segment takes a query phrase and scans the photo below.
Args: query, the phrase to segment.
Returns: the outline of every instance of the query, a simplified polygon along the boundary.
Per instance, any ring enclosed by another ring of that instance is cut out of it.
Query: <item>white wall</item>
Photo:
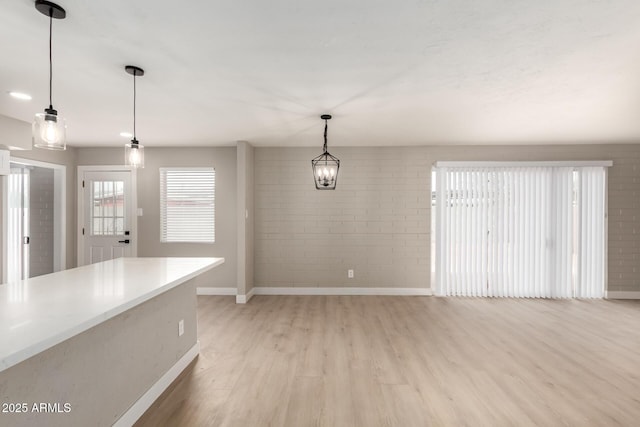
[[[210,148],[145,148],[145,168],[137,170],[137,181],[138,207],[143,209],[144,216],[138,218],[138,256],[143,257],[197,256],[210,257],[225,257],[225,263],[217,268],[201,275],[196,280],[197,287],[236,287],[237,273],[236,178],[236,146]],[[216,172],[216,192],[215,196],[216,210],[216,240],[215,244],[189,243],[160,243],[159,167],[214,167]],[[124,148],[78,148],[78,165],[122,165],[124,161]]]
[[[30,150],[32,145],[31,130],[32,132],[31,123],[25,122],[2,115],[0,115],[0,148],[5,148],[23,150]]]
[[[333,148],[330,152],[341,160],[336,191],[315,190],[311,168],[311,159],[318,154],[318,149],[256,148],[255,157],[255,286],[284,287],[392,287],[410,288],[428,287],[429,265],[429,181],[430,167],[423,149],[355,148]],[[347,269],[355,269],[354,279],[347,279]]]
[[[609,235],[608,291],[640,292],[640,144],[623,145],[501,146],[445,146],[354,148],[336,147],[330,151],[342,160],[337,191],[316,191],[313,186],[310,161],[319,152],[316,148],[254,148],[254,173],[254,196],[250,198],[248,185],[246,204],[255,203],[254,222],[246,224],[248,235],[253,235],[254,250],[246,249],[245,257],[255,256],[254,263],[247,262],[246,279],[249,284],[252,275],[256,286],[429,287],[430,243],[430,220],[429,197],[431,164],[440,160],[614,160],[614,165],[609,172]],[[219,148],[163,148],[147,149],[147,167],[139,172],[138,181],[139,202],[145,213],[139,223],[139,256],[224,256],[227,263],[204,277],[198,286],[237,287],[238,256],[237,151],[235,147]],[[216,218],[217,242],[213,245],[159,244],[159,207],[158,168],[162,166],[202,166],[213,165],[217,171]],[[76,210],[75,205],[76,165],[123,163],[123,150],[119,148],[70,148],[65,152],[38,150],[18,152],[21,157],[67,165],[67,266],[75,266]],[[355,279],[347,279],[347,268],[355,269]],[[256,228],[252,234],[248,230],[252,224]]]
[[[255,148],[255,285],[266,287],[292,286],[309,287],[430,287],[430,170],[434,161],[457,160],[613,160],[614,166],[609,170],[608,291],[640,291],[640,144],[624,145],[492,146],[428,146],[418,147],[334,148],[330,151],[341,160],[337,189],[333,191],[318,191],[314,189],[310,161],[318,153],[318,149],[296,148]],[[355,269],[355,279],[347,279],[348,268]]]

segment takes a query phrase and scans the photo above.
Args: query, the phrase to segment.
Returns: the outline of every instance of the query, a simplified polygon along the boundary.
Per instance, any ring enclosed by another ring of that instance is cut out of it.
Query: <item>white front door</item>
[[[79,258],[79,265],[85,265],[121,257],[135,256],[134,245],[134,234],[132,230],[136,221],[132,193],[132,172],[128,170],[122,171],[100,170],[83,170],[79,177],[82,182],[82,248]]]

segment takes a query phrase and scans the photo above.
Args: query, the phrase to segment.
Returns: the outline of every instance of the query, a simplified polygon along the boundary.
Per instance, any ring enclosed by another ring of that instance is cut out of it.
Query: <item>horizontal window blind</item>
[[[160,168],[160,184],[161,242],[190,242],[213,243],[215,239],[215,170],[211,168]]]

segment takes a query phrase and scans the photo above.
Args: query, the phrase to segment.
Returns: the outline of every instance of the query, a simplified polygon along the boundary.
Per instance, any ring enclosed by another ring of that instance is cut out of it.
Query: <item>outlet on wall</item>
[[[184,319],[181,319],[178,323],[178,336],[182,336],[184,333]]]
[[[348,272],[348,278],[354,278],[354,271],[353,269],[349,269]]]

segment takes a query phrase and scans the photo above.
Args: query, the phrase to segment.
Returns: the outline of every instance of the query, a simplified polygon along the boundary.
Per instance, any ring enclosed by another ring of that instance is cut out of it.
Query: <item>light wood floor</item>
[[[136,426],[367,426],[591,426],[640,426],[640,301],[582,301],[352,296],[255,296],[247,305],[236,305],[233,297],[198,296],[200,356],[145,414]]]

